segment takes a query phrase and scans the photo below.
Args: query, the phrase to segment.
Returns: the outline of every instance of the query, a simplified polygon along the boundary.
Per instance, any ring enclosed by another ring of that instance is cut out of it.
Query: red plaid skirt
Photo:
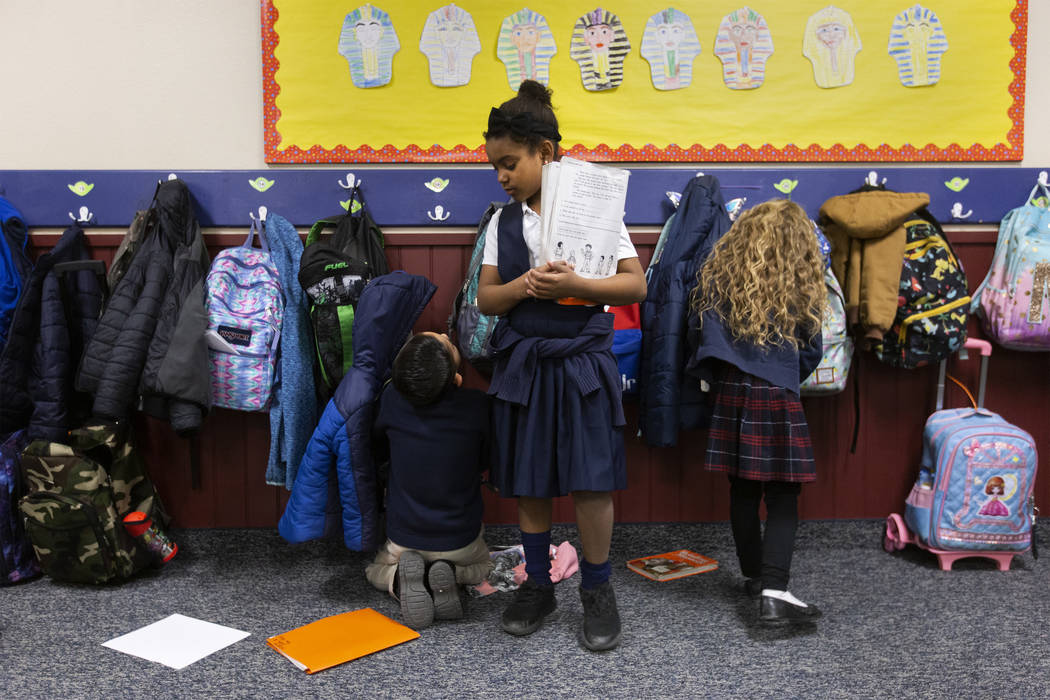
[[[712,387],[715,398],[705,458],[705,469],[757,481],[810,482],[816,478],[812,446],[806,419],[799,397],[786,389],[774,386],[762,379],[743,372],[733,365],[724,364]]]

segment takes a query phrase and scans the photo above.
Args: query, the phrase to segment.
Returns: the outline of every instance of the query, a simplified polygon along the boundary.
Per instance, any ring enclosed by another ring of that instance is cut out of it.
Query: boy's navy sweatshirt
[[[479,390],[452,387],[435,403],[422,407],[413,407],[390,383],[383,391],[375,425],[375,433],[389,439],[390,471],[387,500],[387,537],[401,547],[431,551],[447,551],[461,548],[471,543],[481,531],[483,506],[480,489],[481,473],[489,467],[490,445],[489,398]]]

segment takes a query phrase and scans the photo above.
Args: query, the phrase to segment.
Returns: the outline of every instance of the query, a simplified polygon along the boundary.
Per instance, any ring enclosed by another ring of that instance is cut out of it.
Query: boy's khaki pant
[[[484,581],[493,566],[484,537],[483,528],[477,538],[465,547],[449,551],[435,551],[417,550],[427,562],[445,560],[454,565],[457,584],[476,584]],[[410,549],[399,545],[387,539],[385,544],[377,553],[374,561],[366,567],[366,578],[377,589],[384,590],[393,595],[393,587],[399,559],[402,553]]]

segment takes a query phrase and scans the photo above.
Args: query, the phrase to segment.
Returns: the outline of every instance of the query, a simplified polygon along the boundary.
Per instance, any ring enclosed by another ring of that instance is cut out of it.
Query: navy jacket
[[[52,250],[41,256],[23,289],[14,313],[7,342],[0,354],[0,435],[28,427],[29,438],[65,442],[68,432],[88,417],[89,397],[77,393],[73,386],[77,363],[95,331],[103,300],[101,276],[105,266],[91,261],[84,233],[79,224],[73,224],[63,234]],[[97,273],[88,269],[59,274],[55,266],[74,263],[97,265]]]
[[[812,337],[798,336],[803,345],[797,350],[789,345],[780,345],[761,348],[748,343],[737,342],[723,321],[713,311],[706,311],[700,328],[695,315],[690,319],[689,338],[691,354],[686,367],[687,374],[696,379],[710,382],[713,378],[714,364],[711,360],[721,360],[734,365],[744,372],[762,379],[774,385],[789,390],[798,396],[800,382],[810,375],[820,362],[823,353],[822,336],[819,331]]]
[[[657,260],[650,264],[648,275],[648,294],[640,306],[642,326],[642,350],[639,371],[639,428],[649,446],[675,446],[680,429],[703,427],[709,417],[698,382],[683,372],[688,358],[687,333],[690,294],[697,282],[697,272],[716,242],[731,226],[718,180],[712,176],[702,175],[690,179],[668,229],[666,241]]]
[[[354,363],[342,379],[333,398],[329,401],[311,438],[297,473],[288,503],[279,523],[279,532],[286,540],[295,543],[332,535],[341,527],[345,545],[352,550],[365,551],[377,549],[382,543],[379,509],[380,495],[371,434],[379,391],[389,376],[393,360],[410,333],[415,322],[436,290],[435,285],[423,277],[398,271],[372,279],[362,292],[353,323]]]

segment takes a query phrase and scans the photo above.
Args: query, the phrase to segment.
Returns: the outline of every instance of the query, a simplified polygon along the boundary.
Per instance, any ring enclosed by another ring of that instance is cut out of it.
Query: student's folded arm
[[[619,260],[616,274],[604,279],[577,278],[580,289],[573,296],[612,306],[627,305],[643,301],[647,293],[645,274],[637,257]]]
[[[525,280],[526,274],[504,284],[500,277],[496,266],[488,265],[482,265],[479,278],[478,295],[478,308],[480,312],[489,315],[501,315],[508,312],[527,297]]]

